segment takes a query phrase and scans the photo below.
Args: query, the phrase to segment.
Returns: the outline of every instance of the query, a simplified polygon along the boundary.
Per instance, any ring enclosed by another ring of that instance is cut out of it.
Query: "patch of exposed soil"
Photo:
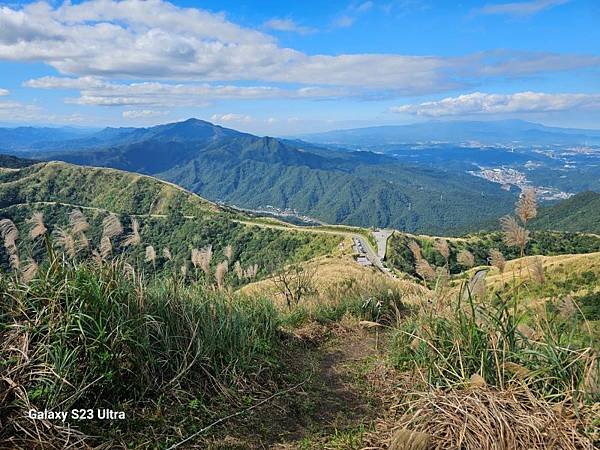
[[[309,330],[305,333],[301,330],[300,335],[318,336],[318,340],[304,343],[290,351],[287,366],[292,383],[308,379],[300,388],[274,400],[240,420],[224,425],[219,435],[228,435],[212,441],[208,448],[215,449],[261,449],[280,450],[303,449],[343,449],[360,448],[361,434],[370,429],[382,412],[383,407],[380,395],[374,395],[379,387],[372,384],[372,373],[381,363],[381,356],[376,348],[375,333],[356,328],[348,329],[337,328],[333,330]]]

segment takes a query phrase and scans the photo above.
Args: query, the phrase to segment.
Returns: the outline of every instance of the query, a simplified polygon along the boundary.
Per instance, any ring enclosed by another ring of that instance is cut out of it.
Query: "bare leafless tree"
[[[294,307],[298,305],[305,296],[309,295],[315,291],[315,287],[314,280],[316,273],[315,269],[296,264],[293,264],[282,267],[276,271],[272,277],[272,281],[278,292],[285,297],[287,305],[290,310]]]

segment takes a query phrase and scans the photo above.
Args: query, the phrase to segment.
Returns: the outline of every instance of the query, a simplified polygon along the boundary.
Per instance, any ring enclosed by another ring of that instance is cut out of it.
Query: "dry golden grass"
[[[536,271],[539,271],[539,264],[543,266],[546,278],[550,280],[559,279],[579,273],[590,271],[600,276],[600,252],[595,253],[563,255],[555,256],[530,256],[513,260],[507,262],[503,274],[496,268],[491,268],[486,279],[488,286],[493,287],[500,287],[514,280],[521,281],[532,279],[537,276]]]
[[[319,257],[303,263],[306,268],[315,270],[314,282],[316,289],[316,293],[306,298],[303,305],[309,308],[313,305],[334,301],[340,298],[347,282],[352,280],[356,290],[364,287],[366,289],[373,286],[386,287],[400,290],[404,294],[403,301],[410,302],[412,298],[420,300],[423,296],[429,295],[430,291],[421,285],[411,280],[406,279],[394,279],[384,274],[375,268],[360,266],[349,253],[337,250],[337,256],[329,256]],[[281,294],[277,294],[273,281],[268,278],[263,280],[245,285],[240,291],[245,294],[252,295],[266,295],[274,299],[275,305],[285,308],[285,300]]]
[[[592,450],[594,446],[592,439],[584,434],[584,430],[589,430],[592,425],[582,418],[591,418],[593,414],[574,415],[572,409],[568,408],[563,409],[534,397],[524,386],[503,390],[488,389],[485,386],[461,390],[432,390],[416,395],[416,400],[407,405],[408,410],[399,420],[393,433],[389,449],[417,449],[440,450],[445,449],[480,450],[536,450],[549,449],[572,450]],[[427,442],[427,446],[423,446],[422,442]]]

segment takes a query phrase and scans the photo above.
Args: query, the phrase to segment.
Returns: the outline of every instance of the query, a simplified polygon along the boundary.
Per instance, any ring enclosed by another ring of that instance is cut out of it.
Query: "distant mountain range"
[[[148,128],[109,128],[94,134],[60,142],[56,141],[27,153],[40,158],[60,160],[77,164],[108,167],[151,175],[176,183],[208,199],[253,209],[269,207],[291,209],[326,222],[368,226],[392,227],[413,232],[452,233],[478,229],[480,224],[497,217],[512,209],[516,193],[502,191],[498,185],[462,172],[409,165],[391,157],[368,152],[352,152],[327,149],[303,142],[287,141],[243,133],[194,119]]]
[[[20,151],[43,150],[55,147],[59,147],[61,143],[73,140],[96,133],[89,130],[66,127],[61,128],[47,127],[28,127],[4,128],[0,128],[0,151]]]
[[[356,147],[362,145],[371,145],[375,143],[379,145],[425,142],[437,142],[460,143],[476,141],[486,145],[502,144],[506,145],[515,144],[550,144],[595,145],[600,144],[600,130],[592,130],[550,127],[535,123],[519,120],[503,120],[499,121],[435,121],[395,126],[383,126],[327,131],[329,132],[302,135],[297,137],[313,143]]]

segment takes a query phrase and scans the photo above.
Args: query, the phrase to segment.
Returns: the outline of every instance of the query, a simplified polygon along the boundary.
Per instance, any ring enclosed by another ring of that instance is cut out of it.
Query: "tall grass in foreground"
[[[589,400],[598,397],[599,370],[597,356],[591,345],[591,337],[576,332],[578,325],[556,313],[550,306],[532,315],[520,307],[518,294],[509,299],[498,297],[477,300],[469,292],[460,294],[456,303],[443,305],[432,303],[424,306],[398,327],[392,355],[393,362],[402,369],[415,371],[427,385],[437,388],[450,388],[458,385],[481,384],[503,389],[515,382],[523,383],[540,398],[562,401],[566,399]]]
[[[26,283],[14,275],[0,275],[0,440],[19,437],[35,441],[40,427],[26,420],[26,411],[47,409],[65,411],[74,408],[114,407],[128,402],[179,396],[180,400],[188,397],[203,398],[260,370],[273,350],[278,323],[277,314],[270,302],[229,296],[199,284],[185,285],[176,278],[147,282],[138,276],[132,276],[131,266],[122,261],[74,264],[56,259],[41,266],[35,278]]]

